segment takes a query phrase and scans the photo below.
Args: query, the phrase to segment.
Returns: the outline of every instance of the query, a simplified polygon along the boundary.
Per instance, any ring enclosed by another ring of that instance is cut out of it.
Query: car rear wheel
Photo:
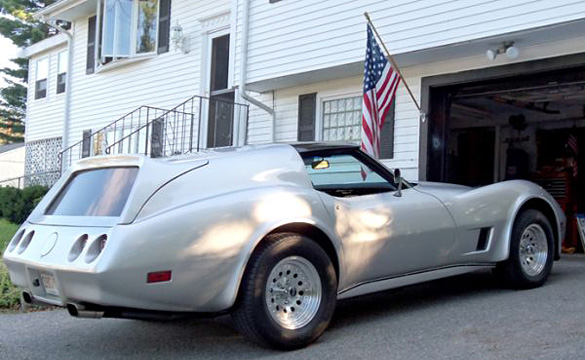
[[[554,248],[552,228],[547,218],[540,212],[536,210],[531,209],[523,212],[517,217],[513,227],[510,246],[510,252],[508,260],[498,265],[496,271],[507,283],[516,288],[523,289],[532,288],[540,286],[546,281],[552,268]]]
[[[318,338],[324,331],[330,322],[336,303],[337,277],[331,260],[323,249],[311,239],[301,235],[290,233],[270,235],[262,242],[252,256],[243,278],[237,302],[232,315],[236,326],[243,335],[263,345],[283,349],[296,349],[306,346]]]

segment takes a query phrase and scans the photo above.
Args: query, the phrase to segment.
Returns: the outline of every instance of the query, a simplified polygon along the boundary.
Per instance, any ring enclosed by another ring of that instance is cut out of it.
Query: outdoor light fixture
[[[189,43],[189,38],[184,35],[182,26],[177,22],[177,24],[171,28],[171,40],[174,46],[175,50],[180,50],[186,54],[190,52]]]
[[[514,42],[504,42],[499,48],[495,49],[488,49],[486,53],[487,58],[492,61],[496,59],[499,54],[501,54],[505,53],[508,58],[511,59],[516,59],[519,55],[519,50],[515,45],[514,47]]]

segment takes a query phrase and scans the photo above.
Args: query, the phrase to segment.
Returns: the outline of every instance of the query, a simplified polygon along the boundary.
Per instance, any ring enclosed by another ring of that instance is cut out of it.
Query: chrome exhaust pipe
[[[69,303],[71,304],[67,304],[67,308],[68,312],[72,317],[83,318],[100,319],[103,317],[104,313],[103,311],[94,311],[88,310],[83,307],[76,304]]]
[[[23,301],[27,304],[32,304],[33,302],[32,296],[28,291],[27,293],[26,291],[22,293],[22,297]]]

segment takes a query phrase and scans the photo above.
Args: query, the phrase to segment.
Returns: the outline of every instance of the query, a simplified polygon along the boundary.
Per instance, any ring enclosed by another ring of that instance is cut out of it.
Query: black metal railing
[[[105,154],[105,149],[109,143],[115,142],[135,129],[143,126],[153,120],[168,112],[168,110],[149,106],[141,106],[136,109],[98,130],[93,132],[67,148],[61,151],[59,155],[62,170],[67,168],[71,165],[73,161],[86,157],[101,155]]]
[[[61,170],[53,170],[55,171],[50,171],[35,173],[13,178],[8,179],[0,180],[0,187],[13,187],[23,189],[21,188],[38,185],[48,187],[50,188],[59,178],[61,174]]]
[[[220,147],[231,146],[236,142],[236,138],[243,134],[244,142],[247,135],[245,131],[234,131],[234,124],[241,124],[243,129],[247,129],[247,123],[249,111],[248,105],[198,96],[194,96],[153,120],[129,133],[106,147],[106,154],[137,153],[155,158],[183,154],[201,150],[203,139],[208,147]],[[211,126],[207,130],[206,140],[202,138],[202,127],[204,123]]]
[[[243,143],[247,143],[247,125],[249,113],[249,105],[198,96],[193,96],[170,110],[161,109],[148,106],[142,106],[102,128],[67,148],[60,153],[61,166],[62,170],[71,166],[72,162],[85,157],[107,154],[140,154],[152,157],[163,157],[187,153],[201,150],[203,140],[207,147],[218,147],[231,146],[237,142],[236,138],[243,137]],[[202,135],[202,125],[208,126],[206,139]],[[237,128],[242,130],[235,130],[234,124],[240,124]]]

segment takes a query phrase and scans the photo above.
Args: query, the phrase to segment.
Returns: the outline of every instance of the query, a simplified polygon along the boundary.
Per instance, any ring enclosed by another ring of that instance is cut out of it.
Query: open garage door
[[[479,186],[512,179],[524,179],[539,183],[552,194],[562,207],[569,219],[574,219],[577,213],[585,213],[585,65],[496,78],[488,80],[462,81],[458,84],[434,87],[429,92],[430,121],[427,128],[428,136],[426,144],[426,179],[434,181],[441,181],[474,186]],[[579,248],[580,242],[575,221],[569,221],[566,246]]]

